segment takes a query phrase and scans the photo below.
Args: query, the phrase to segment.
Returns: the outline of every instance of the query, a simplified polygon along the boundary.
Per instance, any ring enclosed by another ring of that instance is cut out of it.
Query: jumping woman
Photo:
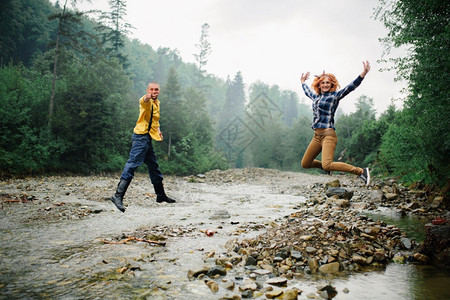
[[[315,77],[311,86],[315,93],[311,91],[305,82],[310,77],[310,72],[301,75],[301,79],[302,87],[306,96],[312,100],[313,120],[311,126],[314,131],[314,135],[302,159],[301,166],[304,168],[318,168],[328,172],[334,171],[338,171],[350,173],[357,175],[364,181],[367,187],[370,183],[370,173],[368,168],[360,168],[345,163],[333,161],[337,140],[334,124],[334,116],[340,100],[358,87],[361,83],[365,76],[370,70],[370,64],[366,60],[363,64],[363,71],[354,81],[344,88],[339,90],[340,86],[336,78],[333,74],[323,72],[323,74]],[[322,162],[315,159],[322,151]]]

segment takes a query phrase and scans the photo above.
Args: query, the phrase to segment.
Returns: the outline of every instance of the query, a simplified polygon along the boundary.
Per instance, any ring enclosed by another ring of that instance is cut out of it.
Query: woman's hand
[[[370,65],[368,61],[366,59],[365,63],[363,60],[362,64],[363,62],[363,68],[364,66],[363,72],[359,75],[363,78],[364,78],[366,74],[370,71]]]
[[[304,74],[302,72],[301,78],[301,82],[302,84],[309,78],[310,74],[310,72],[308,72]]]

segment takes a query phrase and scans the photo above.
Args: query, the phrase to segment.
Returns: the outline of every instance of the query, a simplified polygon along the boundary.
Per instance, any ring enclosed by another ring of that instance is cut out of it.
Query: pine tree
[[[196,85],[197,88],[202,89],[202,83],[206,74],[205,67],[208,61],[208,58],[211,52],[211,45],[208,40],[209,34],[208,32],[210,27],[208,23],[203,23],[202,28],[199,44],[194,45],[199,49],[199,54],[194,54],[195,59],[198,65],[198,75]]]
[[[106,49],[110,56],[118,58],[122,66],[126,67],[127,57],[123,52],[123,47],[124,49],[126,35],[130,33],[130,31],[133,27],[124,21],[127,14],[126,9],[126,1],[122,0],[109,0],[110,12],[105,12],[99,17],[100,24],[96,29],[101,32],[102,42],[106,45]]]

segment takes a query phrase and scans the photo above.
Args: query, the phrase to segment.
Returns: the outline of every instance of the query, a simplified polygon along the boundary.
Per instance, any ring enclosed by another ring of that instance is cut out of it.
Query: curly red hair
[[[317,94],[321,94],[320,85],[320,83],[325,79],[323,78],[328,77],[332,85],[329,92],[333,92],[337,90],[340,86],[336,78],[333,74],[329,73],[323,73],[322,75],[318,76],[315,77],[311,86]]]

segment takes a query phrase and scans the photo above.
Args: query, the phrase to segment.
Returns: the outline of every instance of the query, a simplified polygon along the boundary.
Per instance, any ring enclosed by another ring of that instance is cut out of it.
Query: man
[[[156,201],[159,203],[163,202],[172,203],[177,201],[168,197],[165,193],[162,181],[163,177],[158,165],[155,153],[152,144],[152,139],[159,141],[163,141],[163,135],[160,129],[159,119],[160,117],[160,109],[158,97],[160,91],[159,84],[155,82],[150,82],[147,88],[147,94],[142,97],[139,101],[139,117],[134,128],[132,138],[132,145],[129,158],[125,165],[115,194],[110,199],[120,211],[124,212],[125,208],[123,205],[123,198],[132,179],[137,168],[144,163],[148,166],[150,179],[153,185],[157,196]]]

